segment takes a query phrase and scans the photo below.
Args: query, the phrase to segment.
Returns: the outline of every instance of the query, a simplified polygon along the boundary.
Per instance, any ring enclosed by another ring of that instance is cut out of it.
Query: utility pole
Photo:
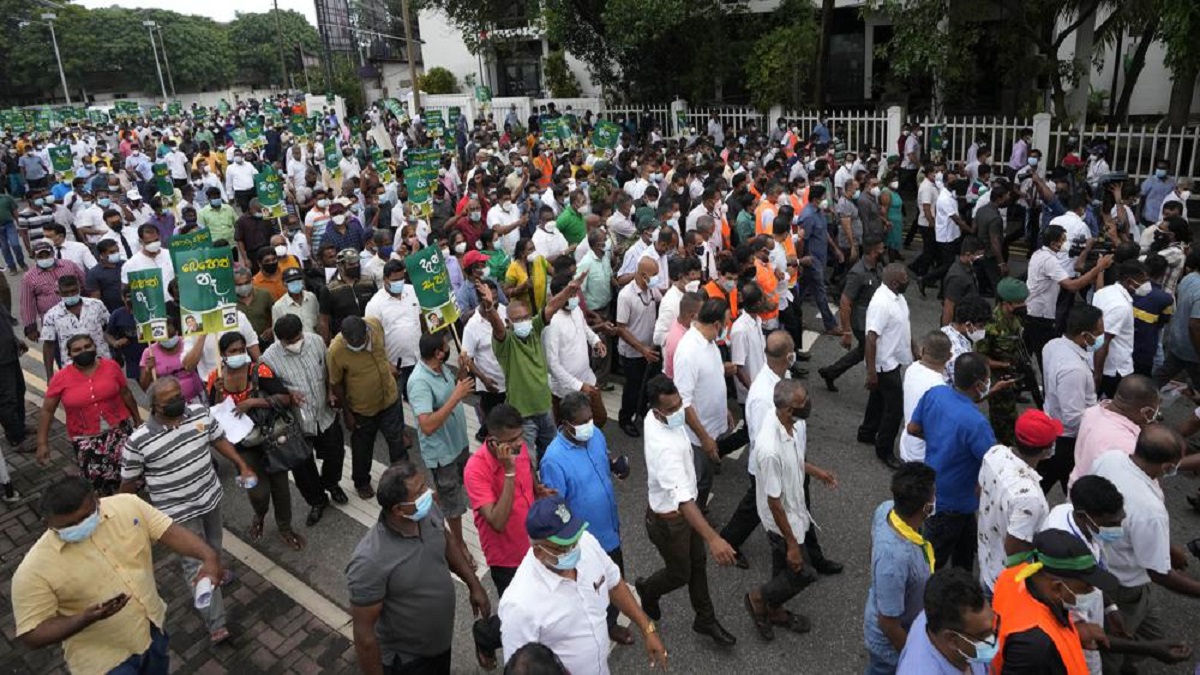
[[[157,47],[154,37],[154,29],[157,24],[153,21],[144,21],[143,23],[148,29],[158,76],[164,102],[167,98],[167,95],[165,83],[163,77],[161,66],[158,58]]]
[[[420,101],[420,92],[414,54],[412,32],[409,5],[409,0],[401,0],[402,16],[404,22],[406,55],[410,73],[410,78],[412,85],[414,110],[410,112],[410,116],[415,117],[419,112],[421,106]]]
[[[49,27],[58,67],[65,98],[67,104],[71,105],[71,100],[59,49],[56,38],[54,23],[57,17],[55,13],[42,13],[41,18],[46,21]]]
[[[176,89],[173,81],[173,77],[166,48],[161,25],[155,26],[159,36],[159,41],[162,47],[162,52],[163,60],[167,70],[167,75],[170,86],[172,97],[176,97]]]
[[[288,89],[288,74],[284,51],[284,37],[281,25],[281,17],[278,5],[278,0],[274,0],[274,8],[276,28],[279,42],[279,49],[280,63],[282,76],[281,85],[285,90]]]

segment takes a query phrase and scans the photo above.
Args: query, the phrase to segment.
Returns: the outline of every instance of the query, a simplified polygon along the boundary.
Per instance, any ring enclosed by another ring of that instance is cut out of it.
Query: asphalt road
[[[760,641],[741,602],[744,593],[767,580],[770,553],[760,528],[742,548],[751,561],[752,569],[719,568],[709,560],[710,587],[720,622],[739,639],[736,647],[722,650],[690,630],[692,615],[684,588],[662,599],[661,633],[669,651],[672,671],[688,673],[850,673],[861,672],[867,662],[862,642],[863,607],[869,583],[870,517],[875,507],[888,497],[889,471],[875,459],[872,448],[856,442],[854,435],[867,400],[862,368],[853,369],[839,381],[840,393],[829,393],[816,376],[816,368],[837,359],[842,350],[834,339],[818,338],[812,348],[810,391],[813,401],[808,440],[808,460],[836,473],[842,485],[834,491],[814,482],[813,511],[827,556],[845,564],[844,574],[821,578],[787,606],[812,618],[813,632],[800,636],[777,631],[773,643]],[[343,571],[354,546],[371,522],[378,508],[353,498],[351,506],[327,510],[324,520],[312,529],[302,526],[307,509],[293,488],[294,522],[310,541],[307,550],[298,553],[284,547],[269,516],[265,538],[254,547],[344,609],[348,609]],[[606,430],[611,449],[629,455],[634,470],[628,480],[616,482],[628,579],[648,574],[661,567],[661,560],[647,538],[643,523],[646,500],[642,440],[627,438],[611,421]],[[1200,517],[1190,510],[1183,498],[1196,490],[1196,478],[1183,476],[1164,481],[1174,543],[1182,544],[1199,535]],[[712,520],[719,530],[746,488],[745,457],[725,460],[723,475],[717,476],[710,508]],[[1173,637],[1200,644],[1200,601],[1163,592],[1159,596]],[[233,482],[230,466],[221,467],[227,493],[223,504],[226,527],[244,539],[250,516],[249,506]],[[470,613],[463,586],[460,590],[455,644],[454,673],[476,672],[469,631]],[[921,298],[914,285],[908,292],[915,337],[937,326],[938,302]],[[635,646],[614,648],[610,660],[613,673],[643,672],[646,663],[640,641]],[[40,362],[24,358],[31,389],[39,389],[37,378],[45,377]],[[1142,673],[1191,673],[1195,663],[1168,668],[1154,665],[1144,667]],[[818,327],[813,306],[805,306],[805,319],[810,328]],[[376,462],[382,466],[388,459],[381,443],[376,449]],[[496,595],[485,575],[485,583],[495,604]],[[135,393],[144,404],[145,398],[135,385]],[[1056,490],[1051,502],[1063,500]],[[1193,560],[1193,569],[1200,569],[1200,561]],[[10,277],[16,295],[17,280]]]

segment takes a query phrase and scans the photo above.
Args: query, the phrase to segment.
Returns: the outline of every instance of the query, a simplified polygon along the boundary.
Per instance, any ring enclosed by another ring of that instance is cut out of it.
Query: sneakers
[[[5,503],[11,504],[19,502],[22,497],[20,493],[16,491],[11,482],[2,484],[3,493],[0,499]]]

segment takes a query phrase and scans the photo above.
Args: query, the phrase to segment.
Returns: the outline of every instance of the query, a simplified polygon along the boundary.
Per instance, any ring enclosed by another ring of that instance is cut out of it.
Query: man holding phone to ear
[[[168,637],[163,630],[167,605],[157,593],[151,547],[157,542],[182,556],[202,561],[193,583],[206,579],[217,586],[222,576],[220,555],[194,534],[135,495],[121,494],[101,499],[96,496],[90,483],[79,477],[65,477],[47,488],[38,510],[45,515],[47,529],[26,555],[13,576],[12,601],[18,641],[30,650],[62,642],[68,668],[72,673],[137,672],[146,675],[166,675],[169,671]]]

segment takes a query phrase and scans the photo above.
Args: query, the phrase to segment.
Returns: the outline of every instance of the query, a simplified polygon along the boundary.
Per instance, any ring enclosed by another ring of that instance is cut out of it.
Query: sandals
[[[811,621],[807,616],[785,610],[786,614],[785,620],[777,622],[772,620],[773,625],[778,626],[794,633],[801,634],[808,633],[811,629]]]
[[[291,530],[282,530],[279,534],[282,539],[295,551],[302,551],[306,546],[306,541],[304,537]]]
[[[231,636],[227,628],[223,627],[210,633],[210,646],[215,646],[226,642],[230,640]]]
[[[754,607],[749,593],[744,596],[744,604],[753,622],[755,627],[761,638],[767,641],[773,640],[774,634],[771,622],[768,619],[766,613],[760,614]]]
[[[250,541],[256,543],[260,541],[263,535],[264,523],[264,517],[256,515],[252,518],[252,521],[248,531],[248,537]]]
[[[494,670],[497,666],[497,662],[495,652],[490,652],[476,648],[476,653],[477,661],[480,667],[488,671]]]

